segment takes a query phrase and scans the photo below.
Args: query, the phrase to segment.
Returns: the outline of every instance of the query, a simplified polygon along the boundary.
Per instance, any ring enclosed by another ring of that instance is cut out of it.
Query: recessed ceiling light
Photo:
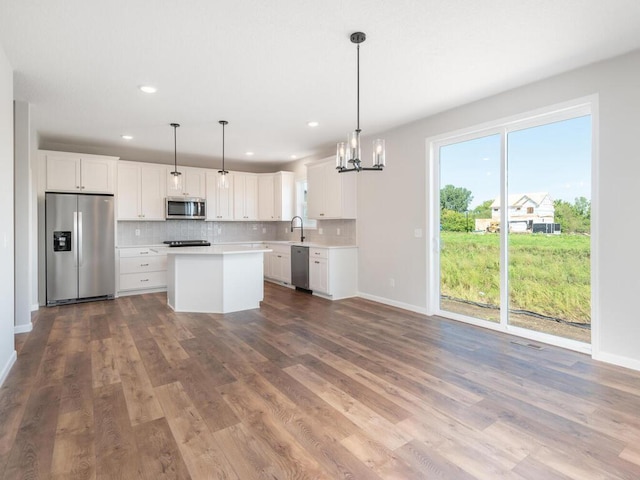
[[[291,155],[290,158],[293,159],[297,159],[298,158],[297,155]]]
[[[248,151],[246,153],[247,156],[253,156],[254,154],[254,152]]]
[[[139,88],[142,92],[147,93],[155,93],[157,92],[157,88],[153,86],[149,85],[141,85],[143,86],[139,86]]]
[[[319,126],[319,122],[315,121],[311,121],[307,122],[307,124],[309,127],[315,127]]]
[[[129,135],[121,135],[121,138],[125,140],[132,140],[133,138],[133,136]]]

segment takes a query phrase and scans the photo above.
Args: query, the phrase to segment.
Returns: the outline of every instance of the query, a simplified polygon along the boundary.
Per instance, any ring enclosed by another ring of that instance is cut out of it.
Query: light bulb
[[[347,150],[347,161],[360,161],[360,142],[359,131],[357,130],[350,134],[348,139],[349,147]]]
[[[377,139],[373,141],[373,168],[381,168],[385,166],[385,141],[382,139]]]
[[[180,190],[182,185],[181,178],[181,173],[177,171],[172,171],[174,172],[171,172],[172,177],[173,187],[176,190]]]
[[[228,181],[226,172],[220,171],[219,172],[220,175],[218,183],[218,187],[222,189],[226,189],[230,186]]]
[[[346,145],[344,142],[340,142],[337,144],[336,157],[336,168],[338,169],[345,168],[346,166]]]

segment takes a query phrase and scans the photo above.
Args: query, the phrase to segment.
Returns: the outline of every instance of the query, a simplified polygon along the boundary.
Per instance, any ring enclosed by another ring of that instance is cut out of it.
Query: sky
[[[572,204],[577,197],[591,198],[591,116],[584,116],[563,121],[525,129],[509,133],[507,139],[508,178],[509,194],[548,192],[553,200],[565,200]],[[468,208],[472,209],[486,201],[498,197],[500,192],[500,135],[493,135],[468,141],[445,146],[440,149],[440,189],[448,184],[469,189],[474,196]]]

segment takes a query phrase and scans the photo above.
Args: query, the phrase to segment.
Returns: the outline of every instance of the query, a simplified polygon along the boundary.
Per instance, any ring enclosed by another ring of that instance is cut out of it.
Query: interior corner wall
[[[30,145],[30,106],[27,102],[15,101],[14,106],[14,210],[15,220],[14,224],[15,234],[15,317],[14,321],[15,333],[24,333],[32,330],[31,313],[30,248],[30,175],[30,163],[29,159]]]
[[[39,266],[38,261],[39,257],[38,244],[38,185],[37,181],[38,163],[39,135],[30,121],[30,141],[29,156],[30,174],[31,176],[29,186],[30,193],[29,206],[30,211],[29,232],[29,250],[30,254],[29,259],[30,283],[30,311],[37,311],[39,308]]]
[[[359,241],[359,291],[363,296],[422,312],[426,312],[428,291],[436,287],[428,284],[427,267],[433,256],[428,250],[427,227],[428,161],[427,138],[479,125],[583,97],[598,95],[598,148],[594,185],[592,230],[594,234],[592,255],[595,271],[599,273],[593,292],[593,302],[597,324],[593,344],[594,357],[640,370],[640,327],[635,300],[640,289],[640,278],[635,271],[637,240],[640,236],[640,222],[636,221],[635,209],[640,169],[637,128],[640,109],[640,50],[474,102],[379,134],[386,142],[387,167],[383,173],[360,173],[358,179],[358,206],[357,237]],[[372,153],[363,148],[363,159]],[[368,145],[371,139],[365,139],[363,145]]]
[[[13,170],[14,158],[13,135],[13,71],[3,50],[0,45],[0,169],[3,173],[0,177],[0,239],[0,293],[0,384],[4,381],[16,358],[14,343],[14,200],[13,195],[14,187]]]

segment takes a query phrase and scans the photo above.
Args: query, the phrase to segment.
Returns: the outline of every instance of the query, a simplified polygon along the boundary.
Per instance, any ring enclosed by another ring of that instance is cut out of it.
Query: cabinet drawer
[[[167,259],[166,255],[159,256],[158,254],[154,256],[141,256],[120,258],[120,273],[123,274],[148,272],[159,271],[167,271]]]
[[[291,253],[291,248],[292,248],[290,244],[270,244],[268,248],[272,249],[274,253],[277,253],[283,255],[290,255]]]
[[[122,274],[120,276],[120,291],[142,289],[159,288],[163,288],[167,286],[167,275],[166,271],[159,271],[155,272],[136,273]]]
[[[309,251],[309,258],[320,258],[327,259],[328,257],[328,249],[324,248],[310,248]]]
[[[119,249],[119,257],[136,257],[140,256],[145,257],[149,256],[166,255],[166,247],[155,248],[145,247],[141,247],[137,248],[123,248]]]

